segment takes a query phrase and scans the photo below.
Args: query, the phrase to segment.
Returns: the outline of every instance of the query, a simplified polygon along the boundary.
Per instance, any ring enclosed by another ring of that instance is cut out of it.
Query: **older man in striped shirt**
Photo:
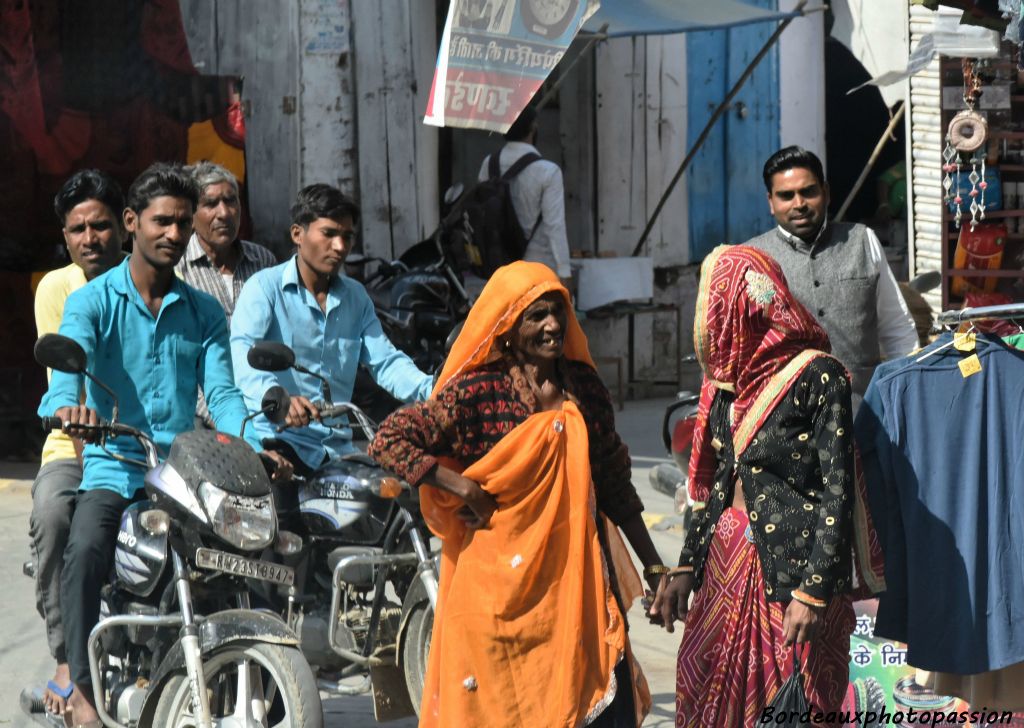
[[[177,274],[188,284],[214,296],[224,310],[229,325],[241,287],[256,272],[273,265],[277,262],[269,250],[255,243],[237,238],[241,222],[241,207],[237,180],[231,172],[216,163],[203,161],[189,168],[200,190],[199,202],[193,220],[194,230],[184,255],[176,267]],[[197,426],[201,423],[208,426],[212,423],[201,391],[197,407]]]

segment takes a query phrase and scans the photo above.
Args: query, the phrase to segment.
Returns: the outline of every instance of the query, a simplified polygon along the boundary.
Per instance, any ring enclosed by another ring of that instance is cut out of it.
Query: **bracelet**
[[[667,574],[670,579],[683,574],[694,574],[694,569],[692,565],[684,565],[669,570]]]
[[[816,608],[824,608],[827,606],[827,602],[810,596],[799,590],[793,590],[791,593],[791,597],[805,605]]]
[[[644,568],[643,573],[644,580],[654,576],[660,576],[668,574],[670,572],[670,568],[662,564],[656,564]]]

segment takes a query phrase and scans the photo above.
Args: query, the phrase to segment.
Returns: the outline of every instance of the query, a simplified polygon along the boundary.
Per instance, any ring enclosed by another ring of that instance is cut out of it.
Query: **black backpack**
[[[510,186],[513,179],[528,165],[543,157],[535,153],[526,154],[516,161],[504,174],[500,173],[500,150],[489,156],[488,179],[478,183],[468,194],[464,206],[472,232],[472,241],[466,245],[471,267],[476,274],[487,279],[499,267],[521,259],[541,220],[540,214],[528,237],[521,227],[512,203]]]

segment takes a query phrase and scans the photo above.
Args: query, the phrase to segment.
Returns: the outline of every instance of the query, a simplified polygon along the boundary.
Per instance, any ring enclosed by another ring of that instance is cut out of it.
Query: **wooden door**
[[[779,63],[777,46],[760,62],[726,113],[718,122],[688,170],[690,250],[692,261],[701,260],[711,249],[722,243],[740,243],[771,228],[774,223],[769,212],[761,174],[764,162],[779,146]],[[727,30],[690,33],[687,39],[688,99],[687,137],[689,146],[694,143],[713,112],[777,26],[770,23],[757,23]],[[748,0],[751,4],[774,10],[778,0]]]

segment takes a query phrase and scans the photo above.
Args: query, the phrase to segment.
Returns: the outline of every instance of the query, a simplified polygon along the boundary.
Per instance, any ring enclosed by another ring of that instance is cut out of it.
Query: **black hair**
[[[537,110],[532,106],[526,106],[504,136],[507,141],[522,141],[526,139],[534,128],[537,118]]]
[[[356,202],[336,188],[321,182],[303,187],[298,193],[295,201],[290,210],[292,224],[306,227],[315,220],[323,218],[339,221],[349,217],[355,225],[359,221],[359,208]]]
[[[113,215],[117,224],[121,225],[121,214],[125,208],[124,196],[121,188],[115,180],[105,173],[94,169],[85,169],[77,172],[67,179],[54,198],[54,210],[62,228],[65,224],[67,216],[74,207],[88,200],[96,200],[107,206]]]
[[[772,178],[775,174],[796,168],[805,168],[814,174],[820,185],[824,186],[825,182],[823,167],[821,160],[812,152],[801,147],[793,145],[779,150],[769,157],[763,167],[763,180],[767,191],[770,195],[772,191]]]
[[[186,199],[190,202],[194,212],[198,204],[199,190],[191,175],[181,164],[153,163],[134,180],[128,191],[127,206],[137,214],[141,214],[155,198],[163,196]]]

